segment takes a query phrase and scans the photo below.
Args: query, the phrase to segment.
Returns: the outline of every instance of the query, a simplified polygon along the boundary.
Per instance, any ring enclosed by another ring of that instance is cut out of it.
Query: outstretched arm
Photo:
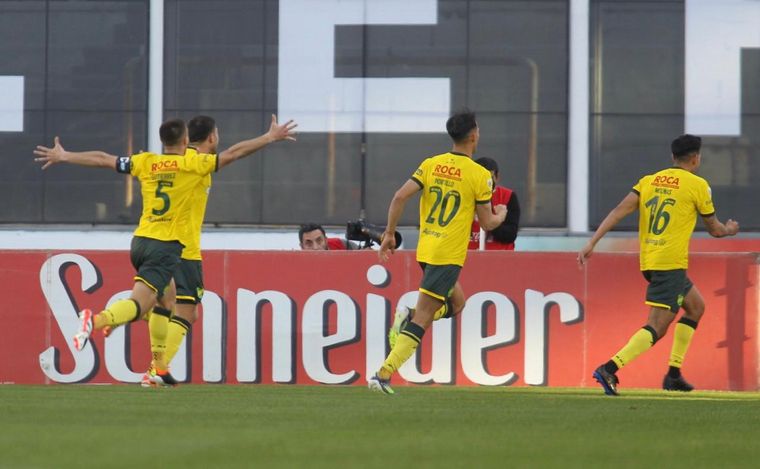
[[[715,214],[713,214],[707,217],[703,217],[703,221],[710,235],[717,238],[728,236],[732,236],[738,233],[739,229],[739,223],[731,219],[730,219],[724,224],[719,220]]]
[[[101,151],[69,152],[63,148],[57,135],[54,139],[54,146],[50,148],[38,145],[34,151],[37,156],[34,162],[43,163],[42,170],[46,169],[51,166],[58,163],[66,163],[92,167],[100,167],[104,168],[115,169],[116,161],[117,157]]]
[[[382,240],[378,255],[380,262],[385,261],[389,259],[389,253],[395,252],[395,232],[398,221],[403,213],[406,202],[421,189],[420,185],[416,182],[410,179],[405,182],[400,189],[397,190],[390,204],[388,212],[388,220]]]
[[[638,209],[639,195],[635,192],[630,192],[607,216],[602,222],[592,237],[580,251],[577,259],[580,265],[585,264],[586,260],[591,256],[594,248],[597,243],[602,237],[619,223],[624,218]]]
[[[242,141],[237,143],[219,154],[219,169],[235,161],[251,154],[259,150],[272,143],[282,140],[296,140],[294,130],[298,125],[291,120],[281,125],[278,124],[276,116],[272,115],[270,127],[268,132],[256,138]]]

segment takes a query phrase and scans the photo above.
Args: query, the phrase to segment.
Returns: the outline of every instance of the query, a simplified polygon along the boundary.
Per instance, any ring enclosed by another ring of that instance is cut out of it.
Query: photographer
[[[339,238],[328,238],[325,231],[321,225],[312,223],[301,225],[299,232],[299,243],[302,250],[336,250],[359,249],[358,245],[350,241]]]
[[[493,183],[493,188],[492,202],[493,206],[500,204],[506,205],[508,210],[506,218],[503,223],[493,230],[486,232],[486,237],[485,250],[514,250],[519,225],[520,213],[520,208],[516,194],[511,189],[497,185],[499,178],[499,170],[497,162],[491,158],[485,157],[481,157],[474,161],[491,172]],[[480,233],[480,226],[477,219],[473,221],[468,249],[473,250],[479,249]]]

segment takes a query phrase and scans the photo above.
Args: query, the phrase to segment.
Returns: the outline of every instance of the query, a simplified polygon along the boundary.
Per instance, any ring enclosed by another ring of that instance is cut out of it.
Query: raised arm
[[[630,214],[638,210],[639,196],[636,192],[630,192],[607,216],[602,222],[595,232],[591,239],[587,243],[579,252],[577,259],[580,265],[585,264],[587,259],[591,256],[594,248],[600,239],[623,219]]]
[[[403,213],[406,202],[421,189],[420,185],[409,178],[396,192],[390,204],[388,212],[388,220],[379,251],[378,256],[381,262],[389,259],[389,253],[395,252],[395,233],[398,221]]]
[[[731,219],[730,219],[724,224],[719,220],[715,214],[713,214],[706,217],[702,217],[704,223],[710,235],[717,238],[736,235],[739,230],[739,223]]]
[[[42,170],[46,169],[54,164],[65,163],[91,167],[98,167],[111,169],[115,169],[116,161],[117,157],[101,151],[69,152],[63,148],[57,135],[54,139],[54,146],[50,148],[38,145],[34,151],[37,156],[34,162],[43,163]]]
[[[276,116],[272,115],[270,127],[268,132],[258,137],[251,139],[239,142],[219,154],[219,169],[237,160],[247,156],[259,150],[272,143],[282,140],[296,140],[294,130],[298,125],[291,120],[281,125],[278,124]]]

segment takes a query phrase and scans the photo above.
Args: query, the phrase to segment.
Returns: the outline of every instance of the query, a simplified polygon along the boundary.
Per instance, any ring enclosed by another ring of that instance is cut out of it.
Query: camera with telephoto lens
[[[374,243],[380,244],[382,240],[382,236],[385,231],[385,227],[371,224],[362,219],[347,222],[346,235],[346,239],[362,242],[364,243],[363,249],[369,247]],[[398,231],[394,232],[395,243],[395,247],[399,248],[402,242],[402,237]]]

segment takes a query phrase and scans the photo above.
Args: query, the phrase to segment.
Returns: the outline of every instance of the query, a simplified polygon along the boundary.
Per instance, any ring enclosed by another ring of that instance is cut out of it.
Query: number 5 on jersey
[[[171,201],[169,196],[170,195],[163,191],[165,188],[174,186],[172,181],[164,181],[162,180],[158,182],[155,194],[156,198],[161,200],[163,202],[163,206],[161,208],[152,210],[152,214],[158,216],[164,215],[171,207]]]

